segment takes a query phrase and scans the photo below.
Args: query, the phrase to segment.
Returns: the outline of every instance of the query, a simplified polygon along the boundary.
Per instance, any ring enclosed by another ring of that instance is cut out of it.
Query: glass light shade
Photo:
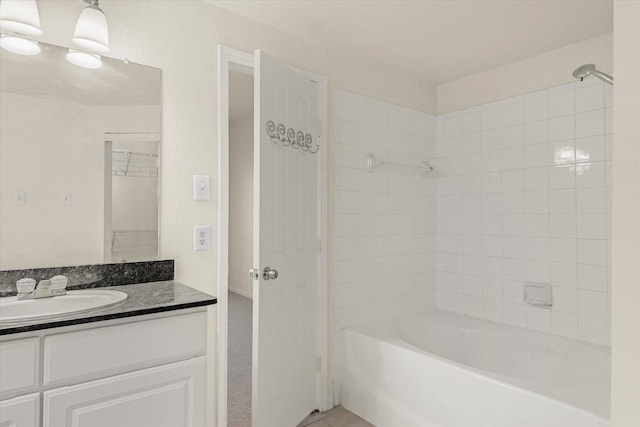
[[[39,44],[35,41],[16,36],[4,35],[4,34],[0,36],[0,47],[10,52],[22,55],[28,55],[30,56],[39,54],[41,51]]]
[[[104,53],[109,52],[108,29],[107,21],[103,11],[96,6],[91,5],[84,8],[78,19],[72,41],[77,45],[87,50],[95,52]]]
[[[99,55],[79,51],[71,49],[70,48],[65,57],[69,62],[75,65],[83,68],[92,69],[96,69],[101,68],[103,64]]]
[[[40,28],[40,22],[38,8],[36,0],[2,0],[0,3],[0,30],[34,36],[43,34]]]

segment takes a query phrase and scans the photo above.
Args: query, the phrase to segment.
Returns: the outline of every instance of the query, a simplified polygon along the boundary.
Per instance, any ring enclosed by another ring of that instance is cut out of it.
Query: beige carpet
[[[228,375],[227,398],[227,409],[228,427],[251,427],[251,389],[252,339],[252,300],[229,291],[228,298]]]

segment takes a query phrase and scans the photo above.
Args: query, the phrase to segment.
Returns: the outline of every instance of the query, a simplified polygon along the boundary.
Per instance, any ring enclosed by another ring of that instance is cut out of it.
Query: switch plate
[[[198,251],[205,250],[210,250],[211,232],[211,226],[194,226],[194,250]]]
[[[211,197],[210,192],[210,177],[208,176],[194,175],[194,200],[210,200]]]
[[[60,204],[64,206],[68,206],[71,205],[71,195],[70,193],[62,192],[60,198]]]
[[[24,205],[25,203],[25,192],[23,191],[15,191],[14,194],[13,200],[15,205]]]

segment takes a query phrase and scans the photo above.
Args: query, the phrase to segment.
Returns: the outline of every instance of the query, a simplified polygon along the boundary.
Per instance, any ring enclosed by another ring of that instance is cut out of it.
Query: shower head
[[[586,64],[577,68],[573,73],[573,77],[582,81],[586,77],[592,75],[609,84],[613,86],[613,77],[605,73],[601,72],[596,69],[594,64]]]

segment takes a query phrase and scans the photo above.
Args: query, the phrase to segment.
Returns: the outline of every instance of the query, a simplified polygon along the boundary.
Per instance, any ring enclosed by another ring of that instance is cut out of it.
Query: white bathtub
[[[424,316],[408,318],[388,323],[348,329],[341,332],[342,356],[340,399],[342,405],[379,427],[409,427],[414,426],[463,427],[609,427],[610,354],[607,347],[590,345],[563,338],[436,310]]]

